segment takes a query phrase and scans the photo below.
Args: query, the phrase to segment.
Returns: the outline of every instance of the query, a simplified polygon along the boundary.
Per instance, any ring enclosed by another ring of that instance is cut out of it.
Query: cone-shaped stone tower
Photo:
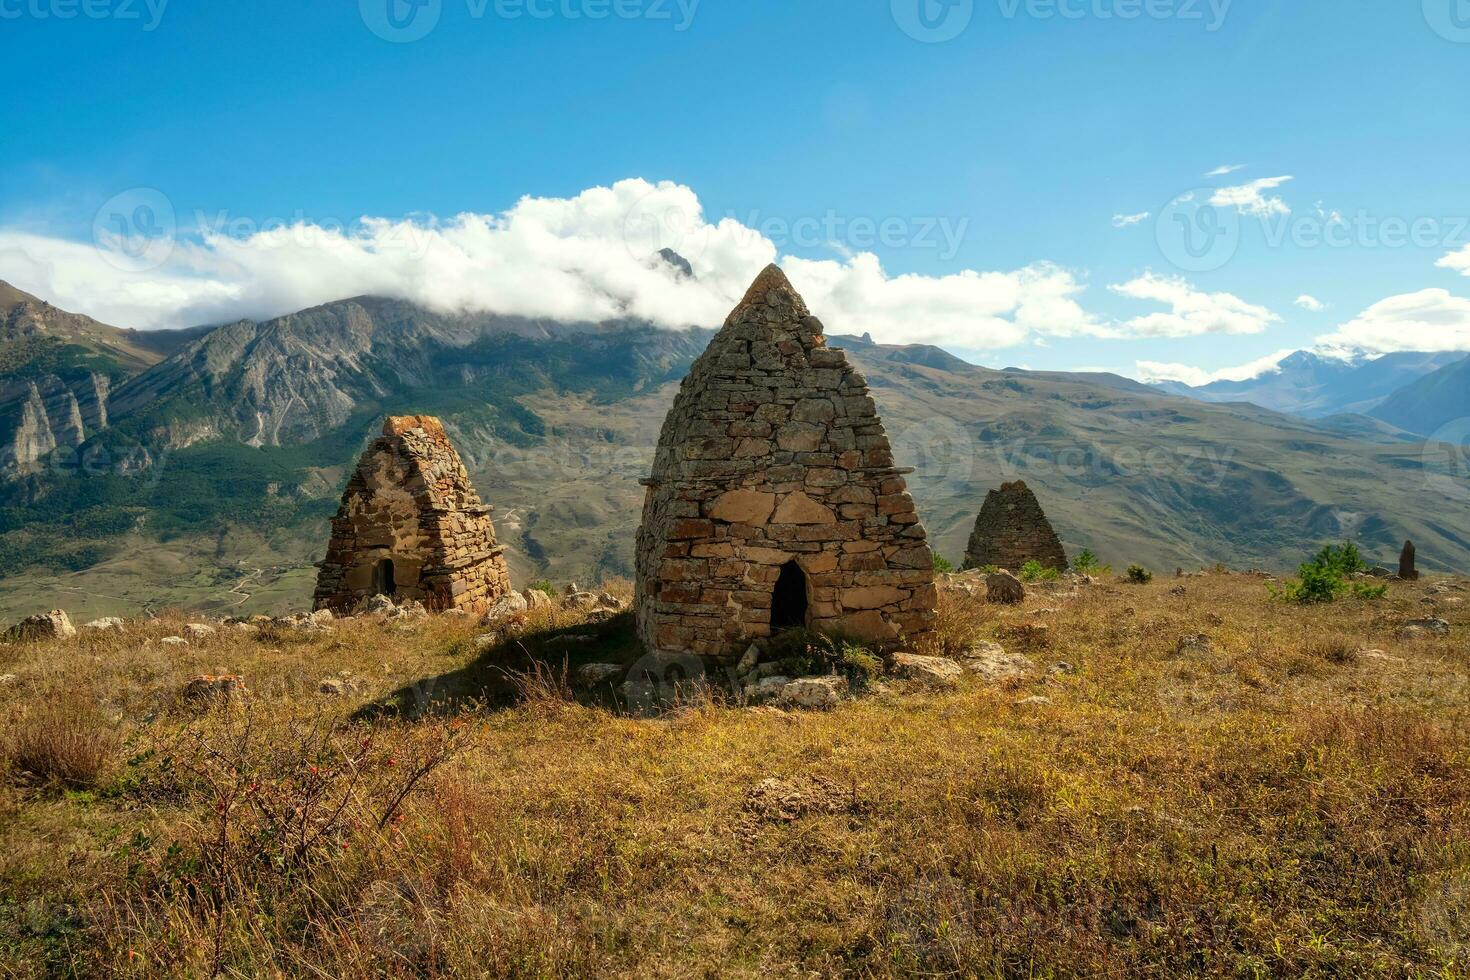
[[[1023,481],[1015,481],[990,492],[978,516],[968,544],[963,567],[969,569],[992,566],[1017,572],[1028,562],[1034,560],[1044,567],[1064,571],[1068,564],[1066,553],[1035,495]]]
[[[481,503],[461,460],[438,419],[426,415],[388,418],[381,437],[368,446],[348,483],[333,528],[326,559],[321,562],[314,607],[349,613],[361,600],[380,594],[400,600],[415,599],[432,611],[459,609],[481,614],[510,590],[509,574],[490,517],[492,508]]]
[[[932,553],[863,377],[849,365],[842,350],[826,347],[823,328],[775,265],[764,269],[686,377],[662,430],[637,541],[636,608],[640,637],[649,650],[736,659],[750,643],[786,627],[802,627],[854,636],[885,647],[914,642],[933,629],[936,599]]]

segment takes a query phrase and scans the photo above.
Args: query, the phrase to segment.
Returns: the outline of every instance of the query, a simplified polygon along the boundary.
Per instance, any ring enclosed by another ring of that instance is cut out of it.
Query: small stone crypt
[[[993,567],[1019,572],[1026,563],[1034,560],[1043,567],[1065,572],[1069,564],[1066,552],[1035,495],[1024,481],[1014,481],[989,492],[978,516],[968,543],[963,565],[965,569]]]
[[[480,615],[510,590],[509,574],[490,517],[492,508],[482,503],[440,421],[428,415],[387,418],[381,435],[362,455],[342,497],[325,560],[320,563],[314,607],[346,614],[372,595],[385,595],[397,601],[418,600],[430,611],[460,609]]]
[[[842,350],[826,347],[823,328],[775,265],[764,269],[685,379],[662,429],[637,540],[635,600],[639,637],[650,652],[701,655],[727,662],[778,630],[801,627],[851,636],[887,648],[919,639],[933,629],[937,597],[931,549],[911,499],[863,377],[849,365]]]

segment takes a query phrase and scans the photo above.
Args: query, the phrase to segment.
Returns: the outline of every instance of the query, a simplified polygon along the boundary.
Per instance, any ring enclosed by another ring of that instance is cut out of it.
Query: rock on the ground
[[[198,639],[202,639],[215,635],[216,631],[215,627],[207,624],[199,623],[190,623],[185,626],[185,632],[191,637]]]
[[[323,695],[335,697],[346,696],[357,692],[358,688],[357,682],[347,677],[330,677],[324,679],[319,683],[318,692]]]
[[[118,617],[105,617],[85,623],[80,629],[97,632],[107,632],[125,629],[125,620]]]
[[[1025,589],[1018,577],[1007,571],[997,571],[986,576],[987,601],[1000,604],[1017,604],[1023,602],[1025,598]]]
[[[1205,634],[1190,634],[1180,638],[1176,646],[1176,656],[1207,656],[1213,652],[1213,644],[1209,636]]]
[[[599,607],[600,601],[598,594],[588,592],[577,592],[568,594],[565,598],[564,604],[567,608],[579,610],[591,610]]]
[[[603,663],[582,664],[575,673],[578,681],[587,686],[594,686],[609,682],[623,672],[624,668],[620,665]]]
[[[185,647],[189,646],[188,641],[182,637],[176,636],[168,636],[163,638],[159,642],[163,645],[170,646]]]
[[[511,591],[493,605],[486,614],[484,618],[486,622],[492,622],[518,615],[528,610],[530,605],[526,597],[520,593]]]
[[[779,696],[787,684],[791,683],[792,678],[782,675],[774,675],[761,678],[745,686],[744,692],[749,699],[758,703],[766,701]]]
[[[1032,706],[1050,704],[1051,702],[1050,698],[1044,696],[1036,695],[1018,699],[1013,703],[1017,706]]]
[[[802,708],[824,710],[836,707],[849,694],[849,684],[845,676],[826,676],[799,678],[788,683],[779,690],[778,699],[781,703]]]
[[[244,678],[239,675],[201,675],[188,682],[183,691],[184,699],[191,700],[231,699],[247,692]]]
[[[46,613],[34,615],[23,620],[5,633],[6,639],[22,641],[35,641],[55,639],[66,639],[76,636],[77,631],[64,610],[52,610]]]
[[[925,656],[902,652],[893,655],[894,673],[900,678],[917,682],[929,687],[947,686],[956,683],[964,670],[956,661],[941,657]]]
[[[1407,621],[1400,629],[1400,635],[1408,638],[1432,636],[1444,636],[1449,635],[1451,631],[1450,624],[1442,619],[1434,618],[1426,618]]]
[[[989,641],[981,641],[972,647],[958,658],[966,669],[978,674],[986,681],[995,682],[1023,676],[1030,672],[1034,666],[1030,659],[1022,655],[1008,652],[1000,644]]]
[[[746,650],[736,667],[736,676],[743,677],[752,673],[758,666],[761,651],[757,645],[752,644]]]
[[[526,589],[522,594],[528,609],[533,610],[550,607],[555,604],[553,598],[541,589]]]
[[[10,672],[5,674],[0,674],[0,686],[2,686],[16,682],[18,676]]]

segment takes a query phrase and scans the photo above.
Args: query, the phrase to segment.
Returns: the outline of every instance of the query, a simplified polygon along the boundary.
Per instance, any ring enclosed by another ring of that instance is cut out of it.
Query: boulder
[[[849,694],[849,684],[844,676],[827,676],[800,678],[792,681],[781,688],[777,697],[782,704],[809,709],[824,710],[835,708]]]
[[[575,676],[580,683],[587,686],[594,686],[610,682],[623,673],[624,669],[621,665],[602,663],[583,664],[577,669]]]
[[[186,683],[183,692],[184,699],[192,701],[219,700],[227,700],[246,694],[245,679],[239,675],[201,675]]]
[[[746,686],[744,690],[747,697],[756,702],[763,702],[780,696],[786,686],[792,682],[792,678],[784,675],[774,675],[761,678],[754,683]]]
[[[550,607],[554,605],[554,599],[541,589],[526,589],[522,594],[528,610],[536,610]]]
[[[78,633],[64,610],[53,610],[46,613],[34,615],[23,620],[4,634],[6,639],[25,642],[72,638]]]
[[[517,592],[509,592],[492,606],[487,612],[484,618],[486,622],[492,622],[521,614],[530,608],[530,604],[525,596]]]
[[[318,692],[324,696],[341,697],[356,693],[359,687],[358,683],[349,677],[330,677],[324,679],[319,683]]]
[[[185,632],[191,637],[195,639],[203,639],[215,635],[216,631],[215,627],[207,624],[199,623],[190,623],[185,626]]]
[[[189,646],[189,642],[182,637],[176,636],[168,636],[160,639],[159,643],[166,646],[181,647],[185,647]]]
[[[999,644],[988,641],[982,641],[958,657],[965,669],[981,676],[985,681],[996,682],[1025,676],[1035,668],[1030,659],[1020,654],[1009,653]]]
[[[754,672],[758,665],[761,651],[757,645],[751,644],[737,664],[735,672],[738,677],[743,677]]]
[[[1007,571],[999,571],[986,576],[987,601],[1000,604],[1017,604],[1023,602],[1025,598],[1025,589],[1019,578]]]
[[[1451,631],[1450,624],[1442,619],[1434,618],[1423,618],[1409,621],[1403,624],[1399,632],[1401,636],[1408,638],[1419,638],[1431,636],[1448,636]]]
[[[104,617],[84,624],[80,629],[96,632],[104,632],[119,631],[125,628],[125,620],[118,617]]]
[[[893,673],[900,678],[917,682],[927,687],[939,687],[952,685],[957,682],[963,671],[959,663],[951,659],[900,652],[893,655]]]

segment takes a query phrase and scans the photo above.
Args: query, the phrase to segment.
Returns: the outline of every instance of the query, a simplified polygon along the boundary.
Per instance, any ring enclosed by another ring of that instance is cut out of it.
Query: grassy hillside
[[[548,611],[501,629],[502,641],[477,654],[475,623],[450,617],[408,622],[341,621],[330,634],[271,628],[253,638],[225,631],[179,648],[159,644],[184,626],[170,615],[114,634],[0,649],[0,836],[0,972],[6,975],[239,976],[1464,976],[1470,968],[1470,692],[1465,582],[1394,584],[1385,600],[1306,608],[1272,602],[1258,577],[1216,575],[1148,584],[1060,585],[1011,610],[944,594],[946,653],[994,638],[1035,664],[1024,676],[993,683],[972,672],[951,689],[931,690],[894,680],[828,713],[743,708],[709,689],[656,718],[633,717],[561,694],[560,663],[629,657],[626,619],[590,628],[572,611]],[[179,693],[192,675],[243,673],[251,693],[232,703],[192,707]],[[1447,638],[1400,639],[1398,624],[1436,610],[1453,624]],[[323,679],[345,682],[345,695],[319,694]],[[527,653],[550,665],[533,678]]]

